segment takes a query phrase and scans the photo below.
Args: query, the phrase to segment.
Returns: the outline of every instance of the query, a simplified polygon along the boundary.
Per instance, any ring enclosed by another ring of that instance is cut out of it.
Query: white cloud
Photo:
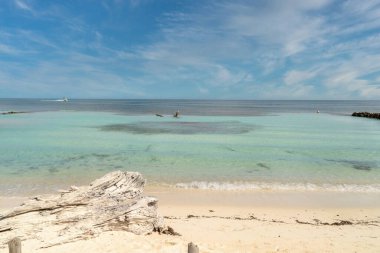
[[[273,1],[261,3],[264,7],[253,4],[249,5],[245,4],[228,4],[225,6],[226,20],[225,26],[238,35],[248,37],[253,39],[263,47],[267,44],[269,48],[274,46],[280,48],[280,51],[284,57],[293,55],[303,51],[308,47],[310,43],[315,43],[321,40],[321,37],[326,34],[325,23],[325,19],[321,16],[310,15],[310,11],[315,11],[326,6],[330,1],[295,1]]]
[[[20,0],[14,0],[15,5],[19,8],[27,11],[33,12],[33,9],[26,3]]]
[[[338,42],[330,47],[323,55],[323,57],[329,57],[329,58],[337,56],[341,54],[351,54],[355,53],[359,51],[372,51],[376,52],[380,50],[380,34],[375,34],[367,37],[361,38],[361,37],[348,41]]]
[[[240,88],[247,87],[252,84],[252,73],[259,73],[263,77],[271,76],[273,72],[281,73],[281,68],[286,64],[290,64],[292,70],[279,75],[277,81],[273,76],[267,81],[262,82],[261,86],[253,85],[263,97],[275,96],[277,98],[308,98],[322,96],[322,89],[315,86],[315,82],[310,82],[314,77],[331,84],[323,86],[330,95],[334,89],[333,85],[340,86],[339,91],[342,96],[350,96],[354,93],[364,97],[371,86],[372,91],[377,89],[367,83],[354,82],[357,78],[350,79],[353,84],[344,88],[340,81],[330,82],[334,77],[339,78],[336,71],[336,60],[331,61],[330,57],[340,53],[355,53],[358,46],[363,53],[370,48],[375,49],[379,47],[378,34],[365,37],[361,37],[342,42],[340,29],[346,29],[345,23],[332,21],[332,17],[322,15],[318,12],[329,6],[332,1],[303,1],[299,0],[285,1],[275,1],[266,2],[242,2],[238,3],[222,2],[206,5],[197,13],[168,13],[160,21],[159,39],[147,46],[139,48],[137,55],[141,55],[143,67],[147,77],[168,81],[173,80],[201,83],[210,89],[221,89],[227,92],[235,86]],[[337,64],[346,64],[347,59],[343,59]],[[282,83],[287,84],[282,87],[273,83]],[[288,62],[290,57],[293,62]],[[360,87],[363,91],[354,87]],[[242,91],[240,95],[245,96]]]
[[[289,86],[281,86],[269,83],[265,83],[263,84],[256,84],[248,88],[247,92],[253,95],[262,99],[317,99],[321,99],[321,95],[316,90],[314,86],[305,84],[292,86],[288,87]]]
[[[342,5],[342,9],[353,16],[364,16],[364,17],[369,19],[374,17],[378,17],[378,15],[373,15],[376,14],[380,14],[376,11],[380,8],[380,1],[378,0],[368,0],[364,1],[350,0],[346,0],[348,1],[344,1]]]
[[[131,6],[132,8],[133,6],[133,8],[138,6],[141,2],[141,0],[131,0],[129,1]]]
[[[218,66],[217,69],[218,69],[216,73],[216,77],[218,82],[222,82],[223,83],[228,82],[234,79],[234,78],[230,71],[229,71],[225,68],[222,66]]]
[[[375,72],[380,70],[380,33],[380,1],[361,1],[305,0],[209,1],[173,12],[158,15],[155,32],[146,31],[149,39],[139,43],[118,41],[117,27],[107,19],[95,24],[86,22],[86,16],[75,16],[66,5],[53,4],[43,8],[35,2],[24,0],[13,0],[17,8],[32,12],[39,21],[54,22],[61,29],[60,33],[16,29],[0,31],[0,53],[18,55],[25,52],[31,53],[27,59],[35,65],[12,70],[8,73],[25,73],[25,77],[17,76],[11,81],[26,89],[28,80],[32,80],[35,85],[41,84],[41,92],[52,87],[68,87],[78,93],[80,88],[87,89],[87,94],[93,96],[97,90],[100,96],[115,93],[143,95],[144,91],[162,87],[160,92],[175,96],[185,87],[184,92],[193,91],[195,95],[244,98],[252,98],[252,93],[257,98],[360,98],[375,98],[379,93],[379,78]],[[142,8],[152,0],[115,0],[101,2],[99,6],[111,16],[117,8]],[[0,63],[6,67],[6,61],[0,59]],[[94,88],[90,92],[91,82]]]
[[[274,1],[261,3],[264,7],[250,3],[242,3],[220,2],[205,6],[198,13],[168,13],[161,21],[160,26],[159,41],[140,49],[140,54],[147,62],[145,66],[146,71],[159,68],[162,72],[165,67],[170,68],[174,66],[190,66],[200,71],[212,71],[224,61],[242,63],[262,69],[264,74],[269,74],[276,69],[279,65],[284,64],[284,59],[308,50],[310,46],[315,46],[323,43],[327,31],[325,27],[325,19],[320,15],[310,15],[310,11],[316,11],[328,5],[331,1],[292,1]],[[230,75],[228,68],[223,69],[219,68],[214,82],[226,80],[236,81]],[[246,67],[240,69],[239,64],[235,64],[235,71],[240,76],[247,73]]]
[[[378,99],[380,96],[380,86],[378,82],[376,86],[370,80],[361,79],[357,74],[347,73],[343,73],[341,74],[337,74],[331,77],[330,79],[326,80],[326,86],[329,88],[328,91],[329,94],[335,94],[336,98],[348,97],[353,98],[357,97],[365,99]]]
[[[202,87],[198,87],[198,90],[200,94],[204,95],[209,93],[209,90],[206,88]]]
[[[380,24],[380,0],[371,0],[361,1],[353,0],[343,1],[338,12],[334,16],[333,20],[335,29],[334,30],[335,35],[347,35],[360,33],[368,31],[379,28]]]
[[[58,49],[58,46],[50,40],[45,37],[47,36],[40,35],[35,32],[26,30],[16,30],[18,31],[14,31],[14,36],[16,36],[20,38],[21,39],[38,44],[52,48]]]
[[[102,59],[83,57],[73,55],[67,59],[53,60],[40,60],[26,67],[17,63],[5,63],[0,60],[0,93],[5,94],[9,93],[13,97],[31,96],[32,93],[34,97],[53,97],[65,95],[74,98],[109,98],[142,97],[146,96],[143,88],[136,85],[133,79],[116,72],[109,65],[113,65],[109,58],[105,63],[101,61]],[[19,73],[17,76],[10,73]]]
[[[0,44],[0,55],[3,54],[10,54],[10,55],[14,54],[18,54],[19,52],[19,50],[8,45],[4,44]]]
[[[374,78],[368,77],[371,75],[380,75],[380,54],[368,55],[361,53],[356,53],[351,59],[335,63],[338,67],[332,68],[326,71],[326,79],[324,83],[329,94],[333,94],[339,98],[339,96],[349,97],[353,98],[358,97],[366,99],[378,99],[380,96],[380,86],[378,81]]]
[[[213,68],[215,68],[215,75],[208,81],[211,83],[216,86],[221,86],[228,87],[232,86],[237,85],[243,82],[251,82],[253,78],[252,77],[251,75],[241,71],[234,71],[230,70],[224,66],[218,65],[217,65]]]
[[[380,86],[377,82],[377,85],[373,85],[369,80],[361,79],[356,72],[349,72],[347,73],[338,73],[332,76],[330,79],[326,80],[326,86],[329,88],[328,93],[333,94],[335,98],[350,97],[348,98],[358,97],[366,99],[378,99],[380,96]]]
[[[304,82],[312,78],[316,75],[316,72],[314,71],[307,71],[291,70],[286,73],[284,77],[284,83],[289,86],[294,85],[296,85]]]

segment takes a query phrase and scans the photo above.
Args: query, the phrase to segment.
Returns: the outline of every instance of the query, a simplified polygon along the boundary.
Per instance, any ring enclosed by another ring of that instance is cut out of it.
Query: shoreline
[[[147,185],[144,195],[158,197],[158,213],[164,217],[165,223],[181,234],[181,236],[160,235],[156,233],[144,236],[139,236],[123,231],[112,231],[103,233],[99,236],[88,240],[83,240],[56,246],[50,248],[40,249],[37,242],[32,240],[23,241],[23,250],[44,253],[63,253],[83,251],[89,251],[97,253],[110,252],[186,252],[187,244],[191,241],[198,245],[201,252],[376,252],[380,247],[380,194],[372,193],[344,193],[318,192],[224,191],[183,189],[152,186]],[[0,201],[0,209],[9,208],[20,203],[29,197],[9,197],[1,196]]]
[[[342,192],[316,191],[277,191],[269,190],[252,191],[248,190],[230,191],[214,190],[192,189],[186,189],[167,187],[147,186],[144,191],[146,195],[157,197],[160,203],[167,205],[182,205],[205,206],[210,204],[215,205],[240,207],[244,208],[248,207],[285,208],[372,208],[380,208],[380,193]]]
[[[226,206],[246,207],[287,208],[380,208],[380,192],[356,192],[313,190],[262,190],[233,190],[180,188],[169,185],[164,186],[155,184],[151,185],[145,185],[144,194],[158,198],[159,202],[165,205],[182,205],[207,206],[208,204]],[[0,194],[0,210],[14,207],[20,204],[27,199],[37,196],[56,194],[69,187],[62,187],[62,189],[28,193],[9,196]]]
[[[190,202],[195,205],[204,204],[216,200],[220,203],[227,205],[247,206],[288,207],[294,206],[303,207],[340,207],[356,207],[359,205],[363,207],[380,207],[380,192],[364,192],[319,190],[288,190],[266,189],[244,189],[232,190],[210,189],[200,189],[176,187],[172,185],[168,185],[146,184],[144,191],[145,195],[157,197],[161,201],[178,204],[185,204],[181,200],[185,197],[186,203]],[[21,201],[37,196],[56,194],[70,186],[60,188],[30,192],[22,194],[21,192],[15,195],[4,195],[0,194],[0,209],[13,206]],[[6,204],[4,200],[8,200],[10,204]]]

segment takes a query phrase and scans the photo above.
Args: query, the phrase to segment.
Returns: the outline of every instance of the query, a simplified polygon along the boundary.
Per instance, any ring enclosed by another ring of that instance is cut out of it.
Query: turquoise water
[[[321,189],[339,191],[355,191],[380,192],[380,121],[339,115],[308,113],[284,113],[260,116],[183,116],[178,119],[169,116],[160,118],[153,115],[123,115],[101,112],[82,112],[61,111],[57,112],[41,112],[0,116],[0,189],[2,194],[48,191],[69,185],[87,183],[93,179],[113,170],[129,170],[142,172],[150,184],[167,185],[188,188],[310,190]]]

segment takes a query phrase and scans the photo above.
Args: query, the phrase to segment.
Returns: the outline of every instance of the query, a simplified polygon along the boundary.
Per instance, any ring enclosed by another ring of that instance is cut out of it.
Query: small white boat
[[[67,102],[70,100],[66,97],[61,98],[63,99],[51,100],[46,100],[48,101],[52,101],[63,102]]]
[[[57,102],[69,102],[69,99],[66,97],[61,98],[63,99],[54,99],[40,100],[42,101]]]

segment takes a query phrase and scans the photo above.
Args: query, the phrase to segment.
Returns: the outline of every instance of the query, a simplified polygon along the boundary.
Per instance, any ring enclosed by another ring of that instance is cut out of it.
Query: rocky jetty
[[[357,117],[362,117],[369,118],[380,119],[380,113],[376,113],[364,112],[354,112],[352,115],[352,116]]]
[[[28,112],[16,111],[9,111],[7,112],[2,112],[0,113],[1,115],[5,115],[18,114],[26,113]]]
[[[119,230],[125,230],[137,234],[148,234],[155,231],[167,234],[176,234],[171,227],[164,227],[162,218],[157,214],[157,199],[153,197],[143,196],[145,181],[140,173],[116,171],[108,174],[92,182],[89,186],[79,187],[72,186],[67,190],[61,190],[59,195],[41,196],[35,197],[20,206],[6,212],[0,213],[0,245],[4,245],[9,240],[16,236],[23,240],[38,239],[43,247],[47,247],[83,239],[95,236],[104,231]]]

